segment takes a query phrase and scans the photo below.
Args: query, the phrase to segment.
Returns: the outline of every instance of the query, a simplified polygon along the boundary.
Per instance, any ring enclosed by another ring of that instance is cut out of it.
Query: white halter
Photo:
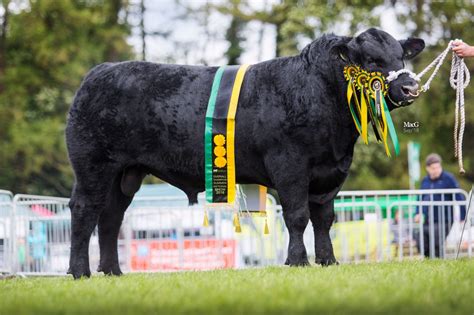
[[[413,79],[417,81],[419,81],[420,80],[415,73],[405,68],[404,68],[397,71],[390,71],[388,76],[386,78],[388,82],[389,82],[393,81],[397,79],[399,75],[406,73],[407,74]]]

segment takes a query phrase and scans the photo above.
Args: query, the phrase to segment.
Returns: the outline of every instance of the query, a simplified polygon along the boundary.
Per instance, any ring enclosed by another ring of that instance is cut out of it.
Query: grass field
[[[347,265],[324,268],[314,266],[305,268],[274,267],[245,270],[223,270],[203,272],[187,272],[156,274],[132,274],[119,277],[108,277],[96,275],[92,278],[75,281],[68,277],[48,278],[17,278],[0,281],[0,314],[164,314],[185,313],[208,314],[289,314],[297,313],[316,314],[367,314],[371,313],[410,314],[474,314],[474,260],[446,261],[433,261]]]

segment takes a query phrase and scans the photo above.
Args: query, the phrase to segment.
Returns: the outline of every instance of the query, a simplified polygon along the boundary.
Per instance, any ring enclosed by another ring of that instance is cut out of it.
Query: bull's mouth
[[[394,106],[399,107],[403,107],[411,105],[419,95],[421,93],[417,92],[416,94],[409,94],[410,97],[403,100],[397,101],[395,101],[391,98],[390,93],[387,93],[388,98],[389,100]]]
[[[394,91],[389,91],[388,98],[393,105],[397,107],[402,107],[411,105],[420,95],[422,91],[417,83],[413,85],[403,85],[400,87],[396,87]]]
[[[421,90],[419,88],[418,84],[416,85],[408,85],[410,86],[405,85],[401,87],[398,93],[392,97],[391,93],[386,93],[388,94],[388,98],[393,105],[397,107],[402,107],[411,105],[420,95],[421,94]]]

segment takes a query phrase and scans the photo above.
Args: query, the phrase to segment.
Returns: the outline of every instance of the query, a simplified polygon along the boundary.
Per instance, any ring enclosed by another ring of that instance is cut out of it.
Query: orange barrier
[[[178,248],[178,240],[133,240],[131,244],[131,271],[162,271],[185,270],[203,270],[227,268],[232,268],[236,267],[236,241],[229,239],[221,240],[213,239],[185,239],[183,242],[183,248]]]

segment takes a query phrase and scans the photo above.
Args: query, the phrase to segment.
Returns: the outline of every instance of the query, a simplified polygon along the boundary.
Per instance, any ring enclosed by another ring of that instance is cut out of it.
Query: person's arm
[[[454,176],[450,176],[448,177],[450,180],[450,187],[448,188],[460,188],[459,184]],[[466,206],[464,205],[463,204],[460,208],[460,220],[463,221],[465,220],[466,212]],[[465,196],[464,195],[460,193],[456,193],[455,196],[455,200],[457,201],[461,201],[465,200]]]
[[[417,204],[415,212],[416,214],[414,218],[414,222],[418,223],[423,220],[423,217],[427,218],[428,210],[428,206],[421,206],[421,214],[420,211],[420,206],[418,205]],[[428,189],[429,187],[426,176],[422,181],[420,187],[420,189]],[[418,200],[421,201],[425,201],[429,199],[429,195],[424,194],[419,196],[418,195]]]
[[[454,41],[453,44],[453,51],[460,57],[466,58],[467,57],[474,57],[474,46],[471,46],[461,41]]]

